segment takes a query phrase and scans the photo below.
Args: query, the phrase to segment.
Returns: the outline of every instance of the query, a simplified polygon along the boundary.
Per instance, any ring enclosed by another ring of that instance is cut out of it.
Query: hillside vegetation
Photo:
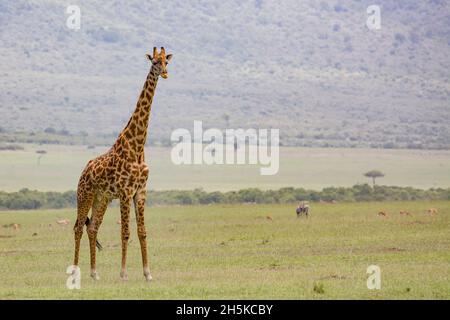
[[[192,130],[193,120],[203,120],[204,127],[231,128],[280,128],[281,142],[285,145],[333,147],[450,148],[449,110],[450,86],[448,75],[450,63],[450,3],[443,0],[421,1],[380,0],[382,23],[380,30],[370,31],[366,26],[367,8],[373,1],[294,1],[257,0],[253,1],[114,1],[82,0],[77,2],[81,9],[81,30],[75,31],[66,28],[66,2],[47,0],[4,0],[0,4],[0,140],[14,141],[17,136],[23,141],[36,142],[43,133],[60,133],[61,137],[78,136],[83,143],[105,143],[104,136],[115,136],[126,123],[135,104],[149,67],[144,54],[150,52],[153,46],[163,46],[175,56],[169,68],[170,78],[159,83],[152,113],[150,143],[167,145],[173,129],[182,127]]]

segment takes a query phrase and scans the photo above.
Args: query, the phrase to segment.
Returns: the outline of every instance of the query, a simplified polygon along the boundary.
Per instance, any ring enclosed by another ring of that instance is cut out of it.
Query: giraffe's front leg
[[[144,217],[144,213],[146,201],[147,191],[145,185],[135,194],[134,200],[135,210],[136,216],[137,230],[138,236],[140,243],[142,259],[143,267],[143,274],[147,281],[151,281],[152,279],[148,263],[147,250],[147,243],[146,236],[147,236]]]
[[[128,274],[127,276],[126,266],[127,248],[130,235],[129,225],[130,215],[130,211],[131,197],[125,197],[120,199],[121,222],[121,229],[122,251],[122,260],[121,271],[120,276],[122,280],[128,280]]]

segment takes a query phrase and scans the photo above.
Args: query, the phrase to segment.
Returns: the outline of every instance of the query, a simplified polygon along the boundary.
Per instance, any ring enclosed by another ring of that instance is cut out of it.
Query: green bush
[[[321,191],[308,190],[301,188],[295,188],[289,187],[276,190],[262,190],[255,188],[244,189],[237,191],[221,192],[217,191],[207,192],[201,189],[187,190],[148,191],[147,205],[189,205],[200,204],[204,205],[211,204],[262,203],[295,203],[300,201],[347,202],[376,201],[434,200],[450,200],[450,188],[445,189],[441,188],[424,190],[407,187],[383,186],[371,186],[366,183],[347,188],[341,187],[331,187],[325,188]],[[76,207],[76,191],[58,192],[43,192],[25,189],[15,192],[0,192],[0,210],[25,210],[47,208],[61,208]]]

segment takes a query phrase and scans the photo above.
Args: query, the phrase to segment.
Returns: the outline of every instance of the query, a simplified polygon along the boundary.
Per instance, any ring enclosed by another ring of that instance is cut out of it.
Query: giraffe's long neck
[[[128,150],[131,157],[143,160],[144,148],[146,142],[148,126],[153,98],[157,83],[159,74],[155,67],[152,66],[145,82],[134,112],[133,113],[127,125],[120,134],[115,146],[119,146]]]

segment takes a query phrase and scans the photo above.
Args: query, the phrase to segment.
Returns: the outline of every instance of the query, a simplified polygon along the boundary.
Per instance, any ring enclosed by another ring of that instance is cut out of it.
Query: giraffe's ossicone
[[[149,168],[145,162],[144,151],[153,97],[159,77],[168,78],[167,66],[172,57],[171,53],[167,56],[162,46],[159,54],[155,46],[152,55],[146,55],[151,62],[151,67],[138,100],[136,107],[128,123],[119,135],[115,143],[109,151],[102,155],[89,161],[83,171],[79,180],[77,192],[77,219],[74,226],[75,244],[74,265],[78,267],[80,244],[84,226],[86,223],[90,246],[91,278],[99,279],[96,269],[96,252],[97,234],[108,205],[114,199],[120,199],[121,222],[122,258],[121,278],[127,280],[126,261],[128,240],[130,235],[129,226],[131,202],[134,204],[136,214],[137,230],[141,248],[144,275],[147,281],[152,279],[148,265],[146,233],[144,214],[147,192],[146,185],[149,174]],[[87,216],[92,207],[91,219]]]

